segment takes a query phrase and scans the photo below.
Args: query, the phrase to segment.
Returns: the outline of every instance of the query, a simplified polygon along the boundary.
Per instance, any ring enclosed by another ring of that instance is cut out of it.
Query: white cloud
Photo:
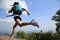
[[[23,8],[28,9],[28,8],[25,1],[15,0],[0,0],[0,7],[4,9],[6,11],[8,11],[9,10],[11,6],[9,5],[13,5],[14,2],[19,2],[22,7]]]
[[[14,22],[13,18],[0,18],[0,21],[3,22]]]

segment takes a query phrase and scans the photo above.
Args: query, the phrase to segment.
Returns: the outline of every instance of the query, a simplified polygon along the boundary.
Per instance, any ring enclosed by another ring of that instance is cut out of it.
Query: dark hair
[[[19,5],[19,2],[14,2],[13,6],[14,5]]]

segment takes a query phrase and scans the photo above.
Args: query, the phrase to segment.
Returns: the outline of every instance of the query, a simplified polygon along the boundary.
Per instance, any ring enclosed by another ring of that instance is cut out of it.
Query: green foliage
[[[53,16],[52,19],[53,20],[60,22],[60,9],[55,13],[57,14]]]
[[[52,39],[50,40],[60,40],[60,34],[56,34],[56,33],[52,35]]]
[[[60,29],[59,31],[60,25],[60,9],[55,13],[57,14],[52,17],[52,20],[55,20],[57,22],[56,25],[56,29],[57,33],[60,33]]]
[[[30,35],[25,34],[24,37],[25,38],[23,39],[30,40]]]
[[[33,32],[29,34],[27,34],[22,31],[18,31],[17,34],[18,38],[20,35],[20,38],[22,38],[26,40],[60,40],[60,34],[56,33],[49,32],[45,33],[35,33]]]
[[[24,38],[25,32],[23,31],[18,31],[17,33],[17,37],[19,37]]]

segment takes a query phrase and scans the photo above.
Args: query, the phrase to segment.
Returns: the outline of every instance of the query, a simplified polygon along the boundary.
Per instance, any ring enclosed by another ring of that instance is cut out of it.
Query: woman
[[[17,25],[21,26],[20,27],[24,26],[29,25],[37,26],[39,29],[39,25],[37,24],[38,23],[33,20],[30,22],[22,22],[21,19],[20,15],[21,15],[23,11],[26,11],[28,15],[30,15],[28,11],[25,9],[20,7],[20,10],[16,11],[14,7],[16,6],[14,5],[19,5],[19,2],[13,2],[15,3],[11,6],[13,6],[8,12],[8,13],[12,13],[13,12],[15,23],[13,27],[13,32],[12,30],[11,38],[13,36]]]

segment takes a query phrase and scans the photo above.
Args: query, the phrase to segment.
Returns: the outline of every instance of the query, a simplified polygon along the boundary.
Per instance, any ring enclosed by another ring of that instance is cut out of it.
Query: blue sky
[[[59,0],[20,0],[20,1],[24,1],[26,4],[28,8],[28,10],[30,14],[30,16],[27,15],[24,15],[20,17],[22,18],[22,21],[24,21],[25,22],[26,21],[27,22],[28,21],[28,22],[31,21],[32,19],[35,19],[35,21],[37,21],[39,24],[40,25],[40,28],[39,29],[33,26],[26,26],[21,28],[21,27],[17,27],[16,30],[18,31],[18,30],[23,30],[27,32],[28,31],[28,32],[31,32],[31,31],[38,31],[39,32],[40,30],[43,30],[43,32],[46,32],[52,30],[52,32],[55,32],[55,28],[57,27],[55,26],[55,21],[53,21],[51,20],[53,15],[55,15],[56,11],[60,8],[60,6],[59,6]],[[0,22],[0,30],[2,31],[3,28],[3,31],[9,32],[8,31],[11,32],[12,31],[12,27],[13,27],[14,22]],[[5,21],[6,17],[4,16],[8,15],[4,9],[0,7],[0,19],[2,19],[3,20],[4,19]],[[13,17],[9,17],[13,19]],[[2,18],[4,18],[2,19]],[[7,26],[9,26],[7,27]],[[6,28],[4,29],[4,28]],[[9,30],[7,31],[7,30]],[[6,5],[6,4],[5,4]],[[9,29],[10,28],[10,29]]]

